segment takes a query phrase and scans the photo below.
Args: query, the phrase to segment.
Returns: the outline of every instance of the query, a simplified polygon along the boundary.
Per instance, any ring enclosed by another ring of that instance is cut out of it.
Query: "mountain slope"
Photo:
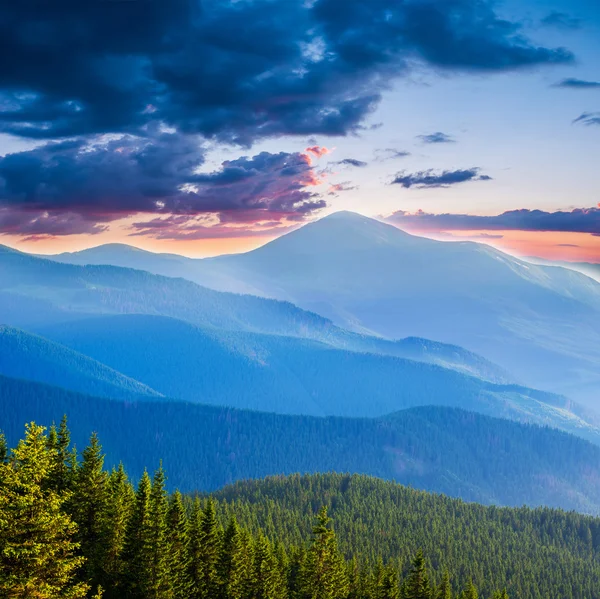
[[[420,492],[391,483],[363,476],[337,474],[280,477],[259,481],[245,481],[217,493],[224,519],[234,513],[242,525],[254,531],[261,529],[285,543],[304,544],[310,540],[315,511],[323,504],[329,505],[342,552],[368,558],[398,561],[405,572],[409,570],[412,557],[420,548],[438,571],[447,567],[462,580],[472,579],[483,597],[491,597],[494,589],[506,586],[510,597],[521,599],[571,598],[576,599],[595,598],[600,584],[600,523],[598,519],[546,509],[501,509],[470,504]]]
[[[109,466],[122,459],[131,475],[138,477],[144,469],[163,461],[171,486],[186,490],[212,490],[234,480],[276,474],[338,470],[371,474],[430,490],[481,502],[511,505],[549,505],[600,513],[600,448],[573,436],[549,429],[515,423],[448,408],[427,407],[407,410],[382,419],[355,419],[284,416],[177,402],[121,402],[91,397],[40,384],[0,376],[0,429],[4,429],[11,442],[21,436],[24,422],[34,421],[47,425],[67,414],[74,443],[82,449],[92,429],[97,431],[106,451]]]
[[[593,403],[600,386],[600,283],[572,270],[531,264],[504,254],[487,246],[470,242],[441,242],[410,235],[392,226],[351,213],[337,213],[279,238],[252,252],[203,260],[197,266],[196,280],[214,288],[233,290],[251,285],[265,296],[287,300],[332,319],[336,324],[363,332],[373,332],[390,338],[419,336],[459,345],[481,354],[502,366],[528,384],[567,393]]]
[[[41,334],[95,359],[151,387],[166,396],[190,401],[291,414],[354,416],[379,416],[405,408],[423,405],[442,405],[458,407],[490,415],[553,426],[600,442],[600,429],[581,412],[563,398],[516,386],[496,385],[440,367],[390,356],[344,351],[313,341],[287,337],[201,328],[176,319],[143,315],[121,315],[82,320],[42,329]]]
[[[40,327],[45,324],[76,320],[94,314],[143,313],[176,317],[201,326],[238,331],[249,331],[300,337],[320,341],[346,350],[379,353],[436,364],[498,383],[515,382],[510,375],[485,359],[462,348],[421,339],[407,339],[395,342],[344,331],[324,318],[297,308],[289,303],[213,291],[184,280],[152,275],[146,272],[108,266],[78,266],[57,263],[0,247],[0,312],[3,322],[25,329]]]
[[[59,344],[17,329],[0,325],[0,374],[64,387],[75,391],[120,399],[133,399],[143,396],[156,398],[160,395],[148,387],[88,357]]]

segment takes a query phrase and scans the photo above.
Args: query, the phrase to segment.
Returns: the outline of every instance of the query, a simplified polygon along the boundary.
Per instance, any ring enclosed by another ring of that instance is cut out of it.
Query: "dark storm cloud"
[[[442,132],[436,132],[431,134],[427,134],[416,136],[422,143],[429,144],[451,143],[455,143],[455,139],[449,135]]]
[[[210,214],[225,222],[260,220],[264,218],[298,220],[327,205],[312,189],[321,183],[313,168],[310,156],[304,153],[261,153],[252,157],[246,156],[223,162],[220,168],[211,172],[197,172],[204,158],[201,146],[190,137],[169,133],[159,133],[152,140],[129,136],[97,142],[93,145],[75,142],[50,143],[32,150],[8,155],[0,159],[0,230],[17,234],[42,234],[57,235],[86,232],[90,233],[101,232],[103,223],[136,213],[157,214],[171,214],[187,217]]]
[[[600,126],[600,112],[593,112],[591,113],[584,113],[577,118],[572,122],[575,124],[580,123],[589,126]]]
[[[480,168],[471,168],[471,169],[436,171],[432,169],[413,173],[409,173],[402,171],[396,175],[391,183],[400,185],[406,188],[416,187],[417,188],[433,188],[446,187],[470,181],[490,181],[491,177],[479,174]]]
[[[562,80],[554,86],[556,87],[574,89],[600,89],[600,81],[591,81],[572,78]]]
[[[600,208],[590,208],[567,211],[548,212],[524,209],[508,211],[496,216],[483,216],[463,214],[431,214],[420,211],[416,213],[398,211],[387,218],[392,222],[421,230],[511,230],[534,231],[569,232],[590,233],[595,235],[600,234]]]
[[[129,2],[26,0],[0,3],[0,54],[5,57],[0,66],[0,130],[31,138],[53,138],[116,132],[141,133],[146,122],[159,121],[185,132],[246,144],[263,137],[288,134],[316,134],[343,135],[359,130],[366,116],[372,112],[391,80],[406,73],[410,64],[421,63],[448,70],[500,71],[571,61],[573,56],[564,49],[537,46],[524,36],[520,24],[499,18],[490,2],[467,0],[408,0],[320,0],[310,3],[300,0],[207,0],[137,1]]]

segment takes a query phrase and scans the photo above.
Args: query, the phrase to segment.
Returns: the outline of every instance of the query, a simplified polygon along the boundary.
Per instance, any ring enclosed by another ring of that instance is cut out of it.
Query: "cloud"
[[[421,211],[414,213],[398,211],[388,217],[388,221],[417,230],[511,230],[590,233],[595,235],[600,234],[600,208],[594,207],[563,211],[551,212],[523,209],[508,211],[496,216],[486,216],[463,214],[432,214]]]
[[[454,170],[448,170],[436,172],[432,169],[411,173],[404,171],[397,173],[391,184],[398,184],[405,188],[409,188],[413,187],[420,188],[435,188],[446,187],[470,181],[488,181],[492,179],[491,177],[479,174],[480,168],[470,168],[472,169]]]
[[[347,158],[339,161],[334,162],[334,164],[347,166],[361,168],[368,166],[367,162],[356,159],[351,158]]]
[[[157,133],[152,140],[130,136],[99,140],[92,144],[75,141],[47,144],[32,150],[8,155],[0,159],[0,209],[5,214],[0,224],[1,231],[22,234],[43,233],[58,235],[86,232],[100,232],[105,223],[135,214],[173,215],[183,219],[209,214],[220,222],[275,220],[300,221],[326,206],[326,202],[312,189],[322,182],[312,166],[312,153],[262,152],[252,157],[244,156],[223,162],[220,168],[210,172],[199,171],[204,161],[204,150],[197,140],[174,133]]]
[[[325,147],[317,146],[319,145],[315,145],[310,147],[306,148],[305,152],[310,155],[314,156],[317,158],[319,158],[323,156],[331,153],[331,150]]]
[[[573,17],[566,13],[557,11],[553,11],[541,20],[541,25],[549,27],[554,27],[562,29],[580,29],[584,23],[580,18]]]
[[[577,248],[581,247],[581,246],[577,244],[561,243],[562,244],[557,244],[557,247],[564,247],[573,248]]]
[[[407,157],[411,155],[410,152],[393,148],[388,148],[384,149],[375,149],[375,161],[382,162],[395,159],[399,159]]]
[[[584,113],[574,120],[572,124],[580,123],[589,126],[600,125],[600,112],[594,112],[590,113]]]
[[[592,81],[584,80],[573,78],[567,78],[554,85],[554,87],[566,88],[575,89],[595,89],[600,88],[600,82],[596,81]]]
[[[358,185],[353,185],[350,181],[340,182],[341,183],[331,184],[329,187],[328,195],[332,196],[337,197],[339,196],[339,192],[355,190],[359,188]]]
[[[423,143],[428,144],[453,143],[455,143],[456,140],[452,137],[442,132],[435,132],[435,133],[417,136]]]
[[[248,146],[258,139],[282,135],[347,135],[359,131],[393,81],[408,74],[414,65],[425,65],[452,73],[464,71],[497,72],[573,61],[573,55],[568,50],[539,45],[527,38],[520,22],[502,19],[488,0],[413,1],[381,0],[285,0],[225,0],[201,3],[197,0],[173,0],[169,2],[33,2],[0,2],[0,53],[9,58],[0,64],[0,132],[38,139],[52,139],[115,133],[143,136],[149,123],[162,123],[184,133]]]

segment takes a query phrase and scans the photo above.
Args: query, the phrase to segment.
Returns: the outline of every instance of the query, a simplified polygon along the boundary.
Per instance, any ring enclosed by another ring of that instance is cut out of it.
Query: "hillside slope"
[[[60,386],[87,394],[103,396],[119,399],[135,399],[141,397],[159,397],[159,394],[147,386],[112,369],[101,363],[64,346],[46,339],[15,328],[0,325],[0,375],[23,379]]]
[[[42,334],[146,384],[166,396],[191,401],[288,414],[355,416],[379,416],[402,409],[422,405],[446,405],[475,411],[490,415],[553,426],[599,441],[600,431],[583,413],[579,416],[564,398],[516,386],[496,385],[440,367],[395,357],[339,350],[318,342],[287,337],[201,328],[176,319],[143,315],[122,315],[83,320],[43,329]]]
[[[234,513],[241,523],[255,530],[261,529],[285,543],[304,543],[310,538],[314,512],[323,504],[329,505],[342,551],[373,560],[380,554],[385,559],[397,560],[407,571],[411,557],[421,548],[439,573],[445,566],[464,580],[472,578],[483,597],[489,597],[494,589],[506,586],[510,597],[522,599],[570,598],[574,599],[595,598],[600,587],[600,520],[548,509],[502,509],[472,504],[417,491],[388,482],[357,475],[325,474],[326,475],[281,477],[239,483],[216,493],[224,518]]]
[[[332,319],[338,325],[362,332],[373,332],[389,338],[418,336],[458,345],[483,355],[511,372],[526,384],[560,392],[595,405],[600,387],[600,283],[569,269],[536,265],[515,258],[485,245],[468,242],[442,242],[410,235],[392,226],[353,213],[343,212],[331,215],[281,237],[251,252],[208,259],[198,262],[196,280],[210,287],[233,291],[251,286],[264,296],[287,300]]]
[[[91,397],[40,384],[0,377],[0,429],[4,429],[11,443],[22,435],[23,423],[33,421],[47,425],[67,414],[74,442],[80,449],[85,446],[91,430],[97,431],[105,449],[109,466],[122,460],[131,475],[137,479],[146,467],[152,468],[162,460],[172,488],[209,491],[236,480],[275,474],[328,471],[365,473],[469,500],[507,505],[548,505],[594,513],[600,513],[600,448],[578,438],[550,429],[515,423],[448,408],[426,407],[408,410],[380,419],[356,419],[285,416],[178,402],[123,402]]]

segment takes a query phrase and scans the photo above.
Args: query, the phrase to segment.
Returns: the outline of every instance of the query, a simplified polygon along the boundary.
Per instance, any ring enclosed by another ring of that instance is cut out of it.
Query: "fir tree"
[[[128,522],[131,516],[135,500],[135,494],[125,472],[124,468],[121,463],[118,468],[113,470],[109,477],[107,499],[102,519],[102,527],[100,555],[101,584],[107,589],[111,589],[107,596],[119,597],[124,588],[125,564],[123,555]]]
[[[137,488],[134,507],[131,517],[128,523],[124,553],[126,576],[126,585],[129,595],[132,599],[145,599],[144,594],[150,570],[152,566],[150,553],[145,543],[147,530],[149,525],[150,508],[151,483],[148,473],[144,471]]]
[[[165,485],[166,480],[162,464],[154,475],[151,488],[149,508],[149,517],[143,530],[143,541],[150,558],[150,567],[145,583],[147,599],[168,599],[170,595],[170,586],[167,521],[168,503]]]
[[[345,565],[338,552],[336,536],[331,526],[331,521],[327,513],[327,508],[323,505],[316,518],[316,523],[313,529],[313,542],[307,554],[301,577],[301,585],[303,597],[307,599],[339,599],[347,596],[348,590],[348,585]]]
[[[250,596],[254,599],[286,599],[286,583],[283,572],[282,566],[276,556],[274,550],[267,539],[260,533],[255,544],[253,572]]]
[[[474,584],[472,580],[469,580],[466,587],[463,591],[460,596],[461,599],[478,599],[479,595],[477,589]]]
[[[222,599],[242,599],[244,592],[244,551],[239,527],[236,518],[232,517],[224,533],[221,548],[221,552],[217,569],[220,589],[220,595]]]
[[[411,570],[405,582],[404,595],[404,599],[431,599],[431,589],[424,556],[422,551],[419,549],[413,561]]]
[[[6,461],[8,457],[8,447],[4,433],[0,430],[0,464],[6,462]]]
[[[48,439],[43,428],[33,424],[27,425],[25,437],[13,451],[8,461],[0,463],[0,596],[9,599],[77,599],[85,596],[89,586],[83,583],[72,582],[77,571],[85,560],[75,554],[78,546],[74,538],[77,527],[63,509],[66,494],[60,495],[48,485],[56,450],[48,448]]]
[[[168,524],[168,551],[170,562],[170,586],[173,599],[187,599],[191,596],[190,560],[189,526],[181,494],[177,490],[171,498],[167,520]]]
[[[89,444],[85,449],[82,455],[82,462],[76,474],[73,497],[72,495],[73,516],[78,526],[78,539],[82,552],[87,558],[85,571],[87,579],[91,581],[93,585],[99,584],[101,575],[99,562],[100,542],[102,531],[102,518],[107,497],[107,475],[103,469],[104,457],[97,435],[93,432]]]
[[[221,536],[221,530],[217,519],[214,501],[210,498],[207,502],[205,509],[200,512],[198,503],[195,504],[192,520],[192,537],[191,566],[194,589],[194,597],[198,599],[213,599],[217,596],[219,588],[217,566],[220,554]]]
[[[439,586],[436,591],[436,599],[452,599],[452,593],[451,582],[448,570],[444,569],[442,580]]]

